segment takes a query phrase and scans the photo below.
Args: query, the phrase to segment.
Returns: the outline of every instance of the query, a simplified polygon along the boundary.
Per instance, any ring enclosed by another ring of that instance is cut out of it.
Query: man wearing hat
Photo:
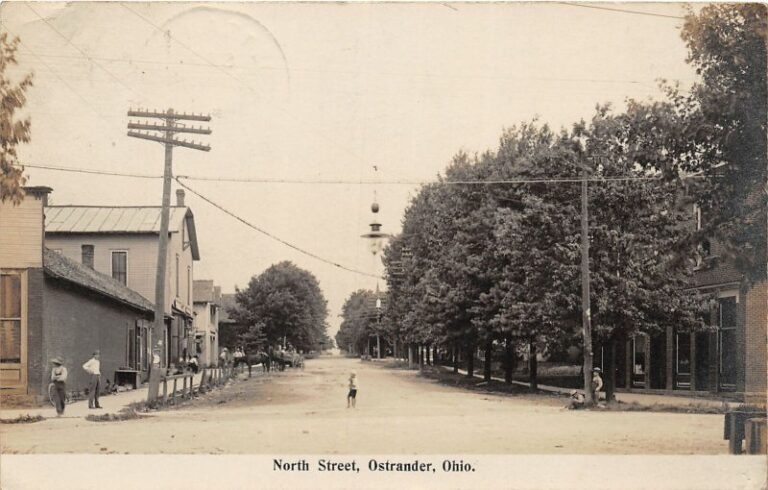
[[[53,367],[51,374],[51,382],[54,386],[54,402],[57,412],[57,416],[61,416],[64,412],[65,406],[66,391],[67,369],[63,366],[63,362],[60,357],[56,357],[51,360]]]
[[[100,361],[99,359],[100,353],[97,349],[93,354],[92,358],[87,361],[83,366],[83,369],[90,375],[89,390],[89,409],[98,409],[102,408],[99,403],[100,377]]]

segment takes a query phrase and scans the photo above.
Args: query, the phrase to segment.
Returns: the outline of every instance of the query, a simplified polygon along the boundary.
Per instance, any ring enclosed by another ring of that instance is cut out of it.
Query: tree
[[[367,345],[369,336],[374,334],[377,321],[375,309],[375,303],[376,297],[374,292],[369,290],[359,290],[349,295],[342,308],[342,321],[340,328],[335,337],[336,342],[340,349],[347,351],[351,355],[367,352]]]
[[[19,42],[18,38],[11,40],[7,32],[0,32],[0,184],[0,201],[4,202],[8,199],[16,205],[22,200],[24,195],[22,187],[25,183],[26,179],[23,174],[23,167],[19,166],[16,147],[20,144],[30,142],[30,117],[18,120],[15,116],[16,111],[24,107],[26,103],[26,90],[32,86],[32,73],[27,74],[18,81],[13,81],[8,72],[9,67],[17,65],[16,54]]]
[[[326,336],[327,303],[323,296],[316,278],[309,272],[299,268],[290,262],[286,261],[272,266],[259,275],[252,278],[247,288],[243,290],[236,289],[236,306],[230,315],[238,322],[252,327],[245,333],[249,341],[257,342],[263,337],[269,345],[289,344],[297,349],[306,351],[317,350]]]
[[[768,91],[766,87],[766,51],[767,17],[765,4],[710,4],[701,9],[698,15],[692,12],[687,15],[682,31],[682,37],[689,49],[688,61],[702,78],[690,95],[682,95],[675,86],[667,86],[668,100],[663,104],[653,104],[643,108],[647,114],[654,113],[668,135],[665,157],[641,163],[674,178],[695,173],[705,178],[691,180],[690,190],[706,218],[698,239],[715,238],[726,256],[752,281],[766,280],[766,227],[765,212],[768,201],[766,193],[767,144],[765,135],[768,118]]]

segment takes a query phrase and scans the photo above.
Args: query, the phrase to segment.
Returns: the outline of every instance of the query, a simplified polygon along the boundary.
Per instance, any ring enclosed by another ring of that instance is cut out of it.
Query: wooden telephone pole
[[[178,121],[196,121],[209,122],[212,118],[208,115],[201,115],[177,113],[171,108],[164,112],[141,110],[129,110],[127,116],[132,117],[163,120],[164,124],[146,121],[142,123],[136,122],[128,122],[128,136],[162,143],[165,148],[162,206],[155,288],[154,330],[159,336],[164,330],[164,320],[166,299],[165,294],[170,205],[171,180],[173,176],[172,169],[172,151],[174,146],[180,146],[203,151],[210,151],[210,146],[175,138],[175,133],[186,133],[210,135],[211,129],[199,127],[188,127]],[[148,401],[153,401],[157,398],[159,383],[159,370],[155,368],[153,360],[150,370]],[[150,337],[154,341],[150,331]]]

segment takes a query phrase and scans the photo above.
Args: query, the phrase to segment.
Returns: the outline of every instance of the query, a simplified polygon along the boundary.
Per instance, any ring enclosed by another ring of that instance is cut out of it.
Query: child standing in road
[[[347,399],[347,407],[350,408],[350,406],[355,409],[356,403],[356,396],[358,385],[357,387],[356,374],[352,372],[349,379],[349,391]]]

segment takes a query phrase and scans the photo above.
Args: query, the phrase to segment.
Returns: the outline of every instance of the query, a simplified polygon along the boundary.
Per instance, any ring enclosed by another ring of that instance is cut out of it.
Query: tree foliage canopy
[[[10,67],[17,65],[16,54],[19,42],[18,38],[11,40],[7,32],[0,32],[0,201],[10,200],[17,205],[23,197],[23,189],[26,179],[23,175],[23,168],[19,166],[16,147],[20,144],[29,142],[31,122],[29,117],[22,119],[16,118],[16,112],[23,108],[26,103],[26,90],[32,86],[32,73],[28,74],[15,82],[7,72]]]
[[[250,344],[258,343],[261,338],[269,345],[282,344],[284,340],[297,349],[306,351],[319,349],[328,339],[326,332],[327,326],[327,304],[316,278],[309,272],[299,268],[290,262],[284,261],[268,268],[261,274],[252,278],[247,288],[236,291],[236,307],[230,314],[237,322],[250,326],[245,335]]]

